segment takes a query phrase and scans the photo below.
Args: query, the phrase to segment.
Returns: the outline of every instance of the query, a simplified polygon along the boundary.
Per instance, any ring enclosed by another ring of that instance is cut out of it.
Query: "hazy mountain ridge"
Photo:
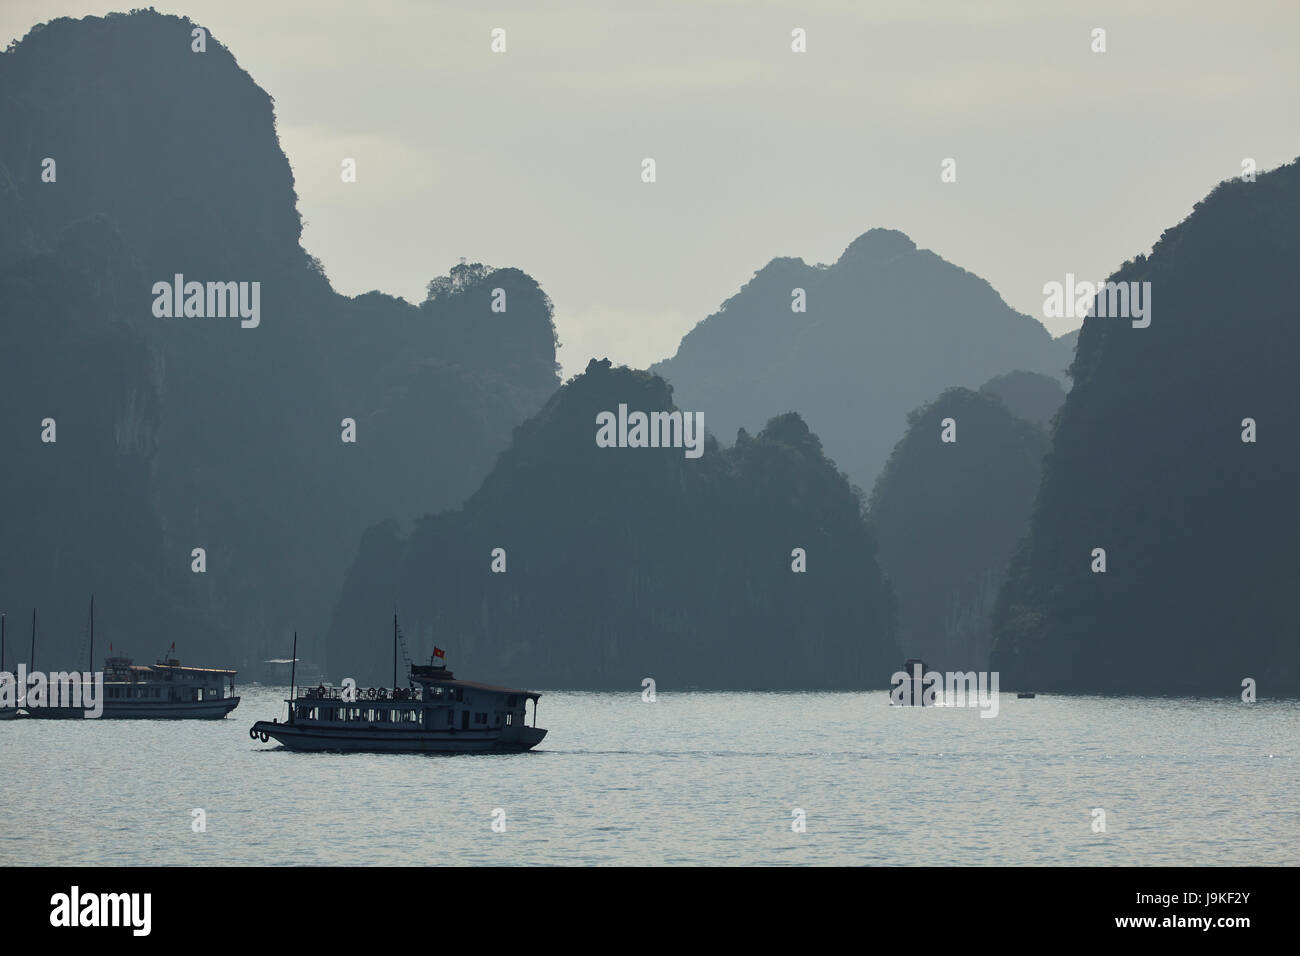
[[[896,230],[873,229],[852,241],[834,265],[809,265],[797,258],[774,258],[720,308],[685,335],[675,355],[651,368],[671,381],[682,406],[704,411],[711,428],[723,436],[788,410],[798,410],[825,442],[828,454],[863,488],[871,487],[892,448],[907,413],[951,385],[977,386],[992,376],[1019,368],[1060,377],[1070,360],[1068,345],[1054,339],[1038,321],[1011,310],[986,281],[917,246]],[[793,289],[805,290],[807,312],[792,312]]]
[[[1017,417],[1049,429],[1065,398],[1066,392],[1055,378],[1042,374],[1017,370],[993,378],[980,387],[980,392],[996,396]]]

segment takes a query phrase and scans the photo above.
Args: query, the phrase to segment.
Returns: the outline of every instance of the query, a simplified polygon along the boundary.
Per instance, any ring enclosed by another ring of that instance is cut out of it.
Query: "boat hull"
[[[237,707],[240,701],[238,696],[224,698],[190,702],[152,701],[105,701],[100,719],[222,719]],[[38,719],[87,719],[84,708],[50,707],[36,707],[25,711],[25,716]]]
[[[409,730],[388,730],[373,728],[344,728],[297,723],[293,724],[259,721],[252,726],[250,736],[264,736],[274,739],[286,748],[299,751],[324,752],[453,753],[506,753],[527,751],[539,744],[547,733],[546,729],[530,727],[513,728],[511,733],[491,730],[439,731]]]

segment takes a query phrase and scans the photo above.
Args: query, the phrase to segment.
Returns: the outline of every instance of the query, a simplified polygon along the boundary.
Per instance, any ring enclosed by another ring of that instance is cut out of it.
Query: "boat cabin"
[[[234,676],[238,671],[229,669],[190,667],[184,666],[176,659],[159,660],[153,665],[136,665],[124,655],[106,658],[104,673],[104,692],[106,701],[135,701],[189,703],[224,699],[235,695]]]
[[[507,728],[527,726],[528,702],[532,701],[532,726],[536,727],[536,710],[541,693],[457,679],[445,668],[416,665],[411,667],[409,688],[356,688],[354,698],[349,700],[343,688],[321,686],[306,689],[291,702],[293,720],[338,725],[385,726],[389,729],[451,732],[470,731],[501,731]]]

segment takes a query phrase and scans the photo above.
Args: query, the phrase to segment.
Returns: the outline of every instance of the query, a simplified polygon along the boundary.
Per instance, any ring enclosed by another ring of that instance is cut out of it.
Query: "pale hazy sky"
[[[449,2],[405,0],[303,4],[271,0],[194,0],[153,5],[202,23],[275,100],[280,139],[295,173],[308,251],[321,258],[336,289],[348,295],[376,289],[419,302],[426,282],[463,257],[529,271],[554,300],[566,375],[597,354],[641,368],[674,352],[680,337],[776,255],[832,262],[852,239],[871,227],[890,227],[989,281],[1013,307],[1042,319],[1042,285],[1067,273],[1098,279],[1154,242],[1220,180],[1239,175],[1244,156],[1266,170],[1300,155],[1300,3],[1290,0],[1111,2],[852,0],[817,2]],[[48,19],[130,8],[75,0],[2,0],[0,46]],[[340,182],[341,158],[357,159],[358,183]],[[507,53],[489,52],[492,28],[507,30]],[[658,182],[640,182],[642,158],[656,158]],[[789,50],[794,27],[807,30],[808,53]],[[957,159],[957,183],[940,183],[940,163]],[[1107,53],[1091,52],[1091,30],[1107,30]],[[1067,319],[1044,321],[1056,335],[1078,324]]]

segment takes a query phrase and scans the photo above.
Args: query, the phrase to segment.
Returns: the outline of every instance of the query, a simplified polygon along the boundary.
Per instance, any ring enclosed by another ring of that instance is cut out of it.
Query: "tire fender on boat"
[[[250,739],[256,740],[258,737],[258,732],[256,727],[250,727],[249,733]]]
[[[260,735],[261,742],[265,743],[269,741],[269,737],[266,732],[262,732]]]

